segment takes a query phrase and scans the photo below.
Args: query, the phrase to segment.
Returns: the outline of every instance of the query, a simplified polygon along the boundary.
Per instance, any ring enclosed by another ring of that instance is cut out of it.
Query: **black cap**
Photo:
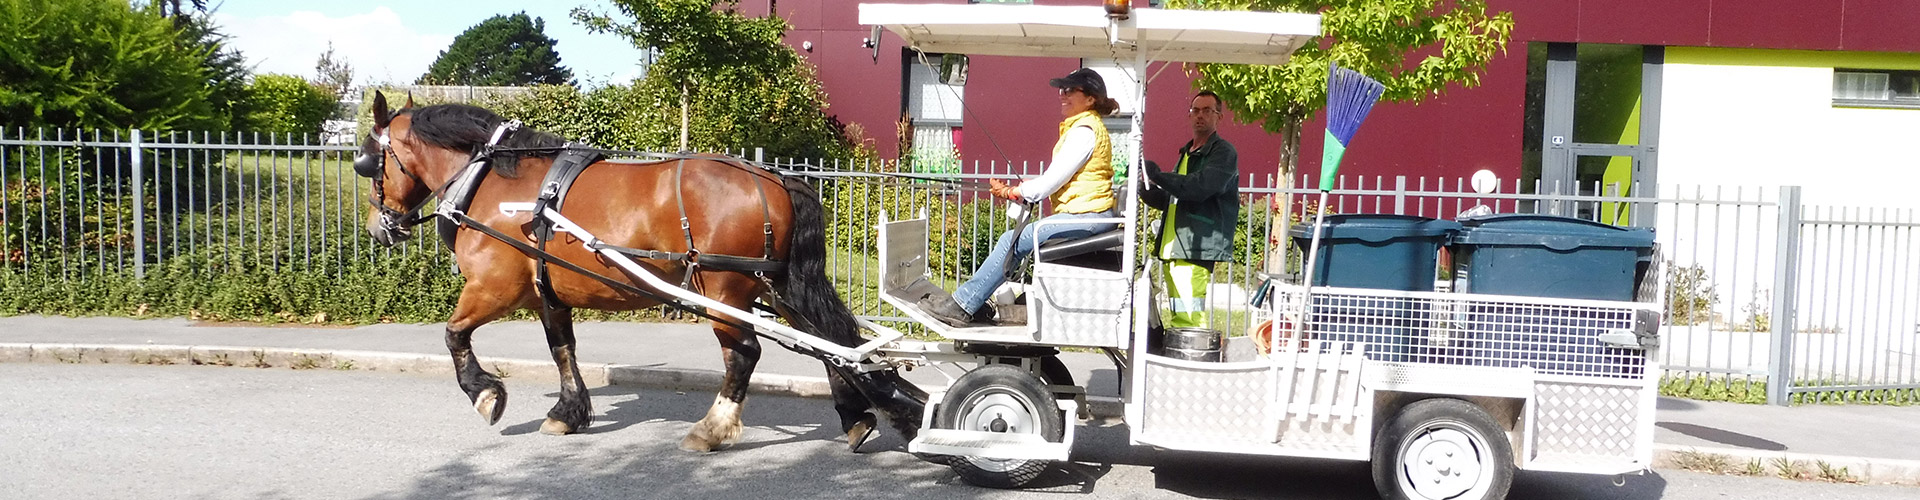
[[[1094,97],[1107,97],[1107,92],[1103,78],[1096,72],[1088,68],[1080,68],[1070,73],[1064,77],[1051,79],[1049,85],[1056,88],[1065,89],[1078,89],[1087,94]]]

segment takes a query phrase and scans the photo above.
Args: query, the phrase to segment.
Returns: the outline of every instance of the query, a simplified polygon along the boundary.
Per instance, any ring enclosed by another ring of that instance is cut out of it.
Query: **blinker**
[[[354,170],[360,177],[372,178],[378,175],[382,167],[379,157],[362,154],[356,156],[353,165]]]

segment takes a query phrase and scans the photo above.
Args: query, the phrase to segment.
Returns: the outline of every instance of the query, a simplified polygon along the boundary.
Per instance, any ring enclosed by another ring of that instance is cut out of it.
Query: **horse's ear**
[[[376,91],[373,103],[372,110],[375,131],[385,130],[390,123],[391,117],[386,100],[383,93]]]
[[[415,102],[411,93],[411,91],[408,91],[407,99],[403,108],[404,109],[411,108],[415,107]]]

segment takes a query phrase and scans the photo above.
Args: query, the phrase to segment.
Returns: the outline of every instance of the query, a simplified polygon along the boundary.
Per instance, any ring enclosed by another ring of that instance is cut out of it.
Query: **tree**
[[[1283,134],[1280,171],[1290,179],[1297,167],[1302,123],[1325,104],[1327,75],[1330,61],[1370,76],[1385,85],[1383,101],[1416,102],[1437,95],[1453,82],[1470,88],[1478,85],[1481,72],[1494,55],[1504,51],[1514,24],[1510,13],[1487,14],[1484,0],[1168,0],[1169,7],[1220,10],[1248,10],[1319,13],[1322,17],[1322,35],[1295,53],[1286,65],[1197,64],[1200,76],[1194,85],[1217,92],[1242,123],[1260,122],[1267,132]],[[1408,63],[1413,56],[1422,56],[1417,62]]]
[[[570,84],[574,76],[570,70],[560,65],[560,57],[554,47],[556,41],[544,35],[544,19],[528,17],[524,12],[509,16],[497,15],[470,28],[457,37],[416,83],[429,84],[491,86],[513,86],[535,84]]]
[[[228,45],[228,38],[212,20],[211,13],[205,9],[205,0],[194,0],[190,3],[198,10],[184,12],[180,11],[179,0],[171,0],[175,10],[171,17],[177,30],[178,44],[200,54],[202,71],[208,87],[207,101],[212,114],[208,119],[192,126],[196,130],[235,129],[251,128],[244,118],[251,113],[247,87],[252,72],[242,53]]]
[[[227,125],[209,104],[210,89],[205,48],[184,43],[173,22],[158,15],[152,6],[139,11],[120,0],[0,0],[0,115],[11,125],[95,128],[191,129],[210,130]]]
[[[344,99],[351,92],[354,70],[350,64],[343,60],[335,59],[335,50],[331,41],[327,49],[317,60],[315,70],[317,79],[315,83],[333,94],[336,100]]]
[[[855,142],[825,111],[826,95],[812,68],[782,40],[788,24],[776,17],[748,18],[737,13],[734,1],[690,0],[613,0],[626,19],[616,20],[605,14],[575,8],[573,17],[594,32],[620,34],[637,46],[660,54],[636,88],[635,125],[642,147],[714,151],[753,146],[761,147],[774,157],[821,158],[871,157],[871,150]]]
[[[329,90],[297,76],[277,74],[268,74],[256,76],[248,87],[249,100],[254,108],[245,121],[253,126],[255,131],[279,134],[313,134],[321,132],[322,123],[332,115],[338,102],[334,94]]]

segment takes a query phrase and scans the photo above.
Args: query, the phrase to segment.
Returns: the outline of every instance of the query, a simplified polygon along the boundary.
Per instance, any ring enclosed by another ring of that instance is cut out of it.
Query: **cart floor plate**
[[[1048,442],[1038,435],[938,429],[925,429],[908,445],[909,452],[962,456],[973,456],[997,459],[1063,460],[1068,458],[1071,444]]]

